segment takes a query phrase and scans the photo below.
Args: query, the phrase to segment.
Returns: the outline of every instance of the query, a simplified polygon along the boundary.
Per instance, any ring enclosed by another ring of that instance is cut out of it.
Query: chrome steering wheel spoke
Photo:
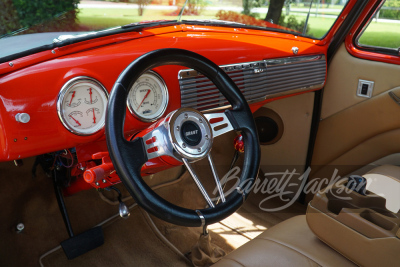
[[[219,193],[220,199],[222,202],[223,203],[226,201],[222,186],[219,179],[218,174],[215,167],[211,154],[212,153],[208,154],[208,162],[209,162],[212,173],[217,187]]]
[[[207,119],[208,120],[211,127],[213,133],[213,137],[217,137],[218,136],[226,133],[233,130],[234,129],[232,125],[232,124],[228,118],[225,113],[211,113],[209,114],[204,114],[204,115]]]
[[[150,213],[168,222],[184,226],[194,227],[203,226],[215,223],[228,216],[240,207],[247,196],[247,191],[235,191],[215,208],[209,208],[197,210],[183,208],[164,199],[152,190],[141,176],[141,169],[146,160],[153,159],[159,156],[170,156],[179,161],[184,163],[196,178],[197,178],[188,162],[195,162],[208,157],[213,143],[213,138],[234,129],[242,131],[246,143],[245,162],[240,177],[240,181],[244,181],[250,177],[256,177],[260,159],[260,149],[255,125],[251,111],[246,100],[232,79],[212,61],[196,53],[187,50],[171,48],[152,51],[137,58],[125,68],[116,81],[110,93],[108,103],[105,130],[109,154],[117,172],[130,194],[134,197],[138,204]],[[126,112],[127,89],[147,71],[163,65],[178,65],[194,69],[209,78],[230,103],[232,109],[219,114],[203,114],[196,110],[188,108],[182,108],[172,112],[149,129],[137,134],[134,140],[126,141],[124,133],[124,127]],[[166,130],[160,140],[155,132],[146,137],[149,132],[162,127]],[[210,207],[217,206],[211,200],[207,194]],[[217,183],[215,167],[211,165],[214,177]],[[249,179],[248,187],[254,185],[254,179]],[[155,136],[155,140],[151,139]]]
[[[189,159],[183,158],[182,160],[184,164],[198,188],[203,197],[211,208],[214,208],[216,204],[213,203],[212,200],[208,194],[204,187],[200,181],[196,173],[188,160]],[[211,170],[218,190],[219,195],[219,199],[223,202],[222,203],[226,202],[226,201],[222,186],[219,179],[213,160],[211,154],[208,154],[207,158],[210,165]]]
[[[208,194],[204,187],[198,178],[198,177],[194,170],[187,159],[185,158],[183,158],[183,162],[185,166],[189,172],[191,176],[207,203],[210,207],[214,208],[215,206]]]
[[[168,156],[172,156],[172,152],[171,154],[172,149],[171,145],[169,142],[165,142],[165,138],[168,134],[166,129],[164,128],[166,127],[157,127],[143,136],[143,141],[148,161],[149,160],[166,155]]]
[[[150,130],[142,136],[143,143],[146,154],[148,160],[163,156],[168,156],[182,162],[186,167],[205,200],[210,207],[214,208],[215,206],[191,165],[190,162],[195,162],[206,157],[208,161],[219,194],[219,198],[223,203],[226,201],[220,181],[212,158],[210,152],[212,141],[214,137],[233,130],[232,125],[224,113],[207,114],[205,115],[197,111],[188,109],[182,109],[170,113]],[[192,134],[192,131],[199,135],[197,143],[189,143],[190,139],[184,140],[183,135]],[[193,131],[181,129],[188,121],[191,125]],[[189,153],[194,150],[199,153]]]

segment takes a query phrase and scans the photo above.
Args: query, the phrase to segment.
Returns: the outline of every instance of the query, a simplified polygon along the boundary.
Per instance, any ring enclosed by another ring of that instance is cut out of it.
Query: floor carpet
[[[78,266],[176,266],[190,266],[189,262],[179,255],[163,242],[153,231],[151,227],[139,208],[136,207],[131,210],[131,216],[126,220],[119,217],[103,226],[103,230],[105,239],[105,243],[100,247],[72,260],[68,260],[61,248],[42,258],[42,262],[43,266],[55,266],[59,267]]]
[[[0,200],[2,207],[0,214],[0,266],[39,266],[39,259],[41,255],[58,246],[60,242],[68,238],[57,204],[51,180],[38,167],[36,179],[31,176],[31,169],[34,158],[24,159],[24,167],[14,167],[12,162],[0,163],[0,177],[3,182],[0,192]],[[67,261],[61,249],[57,249],[42,259],[45,266],[122,266],[166,266],[184,266],[188,264],[182,254],[188,255],[198,240],[202,230],[201,228],[190,228],[172,225],[150,215],[151,220],[136,207],[128,220],[116,219],[104,225],[105,245],[71,261]],[[221,222],[209,226],[212,242],[223,249],[228,253],[252,239],[263,231],[280,222],[294,216],[305,213],[305,207],[297,203],[282,211],[270,213],[259,209],[259,203],[265,196],[254,193],[243,206],[234,214]],[[78,234],[115,215],[118,211],[116,194],[112,192],[99,193],[94,189],[78,193],[65,199],[74,231]],[[174,204],[193,209],[205,208],[205,202],[187,171],[178,179],[182,172],[182,168],[177,169],[144,178],[150,186],[155,187],[158,194]],[[218,145],[212,150],[214,161],[220,174],[227,173],[233,153],[232,138],[226,140],[214,140]],[[208,164],[199,162],[195,168],[207,190],[212,191],[215,186]],[[119,186],[127,205],[133,205],[133,201],[123,186]],[[25,223],[25,230],[18,234],[15,229],[18,223]],[[272,205],[282,205],[278,202],[268,202]],[[155,233],[159,231],[167,241]],[[153,221],[157,230],[151,229]],[[167,244],[170,243],[175,247],[176,251]],[[169,185],[159,186],[165,183]]]

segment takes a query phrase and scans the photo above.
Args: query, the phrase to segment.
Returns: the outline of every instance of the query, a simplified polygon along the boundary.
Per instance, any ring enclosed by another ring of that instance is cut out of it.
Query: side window
[[[398,51],[400,44],[400,0],[386,0],[380,8],[375,14],[363,32],[358,36],[357,41],[358,46],[362,47],[366,47],[393,49]]]

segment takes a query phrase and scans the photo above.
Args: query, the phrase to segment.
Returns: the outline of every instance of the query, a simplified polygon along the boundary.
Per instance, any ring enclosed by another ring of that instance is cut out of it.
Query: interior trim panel
[[[324,55],[313,55],[311,56],[288,57],[252,62],[246,62],[220,66],[232,79],[241,91],[249,103],[261,101],[278,93],[283,93],[291,94],[295,90],[310,90],[322,87],[325,81],[326,73],[326,60]],[[181,106],[194,108],[201,111],[210,111],[229,107],[228,102],[211,81],[205,76],[193,69],[187,69],[179,71],[178,76],[181,94]]]

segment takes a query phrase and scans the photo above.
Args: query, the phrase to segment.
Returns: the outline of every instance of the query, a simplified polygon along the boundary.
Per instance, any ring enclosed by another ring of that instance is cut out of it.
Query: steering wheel
[[[232,214],[241,206],[246,199],[257,177],[260,159],[260,148],[255,123],[250,109],[244,97],[235,84],[226,73],[210,60],[196,53],[187,50],[168,48],[153,51],[143,55],[132,62],[119,76],[111,91],[107,109],[105,130],[110,157],[120,178],[136,202],[148,212],[161,219],[174,224],[191,227],[197,227],[212,224],[220,221]],[[141,137],[129,141],[124,137],[123,129],[126,112],[126,102],[129,89],[142,74],[149,70],[162,65],[179,65],[194,69],[200,72],[210,79],[231,104],[232,108],[222,113],[203,114],[194,109],[184,108],[173,111],[164,118],[160,119],[155,128]],[[208,204],[208,208],[195,210],[185,208],[172,204],[161,197],[150,188],[141,177],[141,168],[149,159],[165,156],[175,158],[185,165]],[[244,140],[245,148],[243,169],[241,173],[239,186],[225,198],[210,152],[212,146],[213,138],[232,130],[241,131]],[[198,178],[190,163],[207,157],[222,201],[217,205],[211,200]]]

